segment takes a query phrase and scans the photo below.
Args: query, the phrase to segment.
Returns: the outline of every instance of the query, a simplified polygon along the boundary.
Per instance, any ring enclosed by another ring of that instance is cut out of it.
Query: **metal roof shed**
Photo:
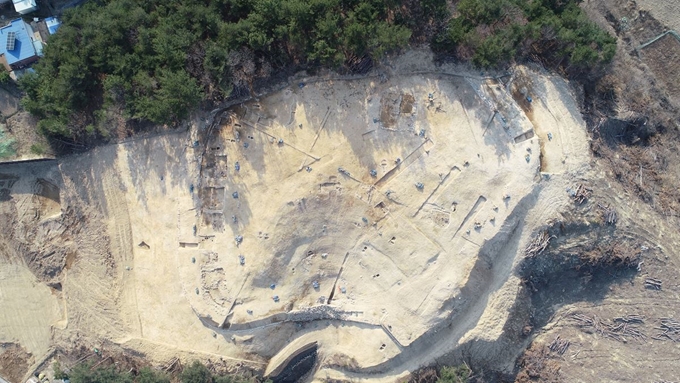
[[[32,63],[38,59],[38,53],[32,37],[34,32],[31,27],[21,19],[15,19],[7,26],[0,28],[0,57],[8,70],[16,69]]]
[[[53,17],[49,17],[44,20],[50,35],[55,34],[57,30],[61,24],[59,20],[57,18]]]
[[[13,0],[13,4],[15,9],[18,13],[23,15],[34,11],[38,9],[37,5],[36,0]]]

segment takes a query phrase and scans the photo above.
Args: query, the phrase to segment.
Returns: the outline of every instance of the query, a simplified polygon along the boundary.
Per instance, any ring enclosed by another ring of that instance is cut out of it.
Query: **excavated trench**
[[[308,344],[296,350],[269,374],[269,378],[275,383],[294,383],[302,381],[312,373],[317,361],[317,354],[318,346],[316,342]]]

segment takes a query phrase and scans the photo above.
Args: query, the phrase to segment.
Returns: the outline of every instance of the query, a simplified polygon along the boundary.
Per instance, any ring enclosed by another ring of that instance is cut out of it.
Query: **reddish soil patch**
[[[404,114],[409,114],[413,113],[413,106],[415,102],[415,99],[413,95],[409,94],[403,94],[400,105],[400,112]]]
[[[401,95],[397,93],[390,92],[384,95],[381,99],[381,110],[380,119],[382,124],[386,127],[391,127],[395,126],[398,118]]]

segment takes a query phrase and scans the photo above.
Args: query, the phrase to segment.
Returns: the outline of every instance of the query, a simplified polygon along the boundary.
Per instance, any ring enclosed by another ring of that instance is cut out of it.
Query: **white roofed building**
[[[36,0],[12,0],[15,10],[20,14],[24,15],[37,10],[38,9],[37,5]]]

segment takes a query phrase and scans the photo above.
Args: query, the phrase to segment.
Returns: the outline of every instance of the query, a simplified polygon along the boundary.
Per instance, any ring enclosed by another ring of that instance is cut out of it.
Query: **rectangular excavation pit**
[[[201,231],[202,235],[211,235],[216,232],[223,232],[225,228],[225,219],[224,214],[222,210],[214,210],[204,209],[202,212],[203,221],[203,225],[201,225]],[[207,233],[203,231],[207,229]]]
[[[204,160],[205,165],[203,168],[203,174],[204,178],[213,179],[217,179],[226,177],[228,169],[227,162],[227,155],[210,155],[212,154],[207,152],[205,162]]]
[[[228,156],[226,155],[216,155],[215,158],[215,166],[219,169],[226,169],[227,165]]]
[[[200,196],[202,203],[202,209],[205,211],[221,211],[224,206],[225,187],[203,187],[201,190]]]
[[[523,133],[514,138],[514,141],[516,144],[519,143],[526,141],[534,137],[535,135],[534,131],[533,130],[529,130],[529,131]]]

